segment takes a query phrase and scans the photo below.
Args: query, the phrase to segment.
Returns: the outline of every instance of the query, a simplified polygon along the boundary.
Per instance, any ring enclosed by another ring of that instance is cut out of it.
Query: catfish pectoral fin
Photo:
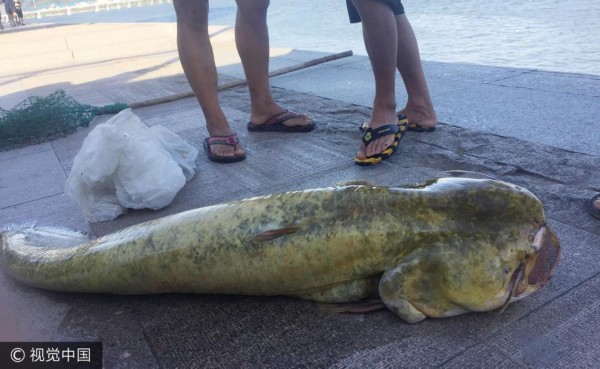
[[[364,301],[358,301],[353,303],[333,304],[330,305],[325,309],[333,313],[362,313],[375,311],[379,310],[386,309],[386,307],[381,300],[366,300]]]
[[[291,225],[291,226],[270,230],[265,231],[258,234],[252,238],[253,241],[258,242],[262,242],[274,239],[281,236],[285,235],[292,234],[300,230],[300,225]]]

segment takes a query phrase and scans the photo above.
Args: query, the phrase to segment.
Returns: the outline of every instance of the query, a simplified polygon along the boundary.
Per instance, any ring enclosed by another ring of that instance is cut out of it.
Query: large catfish
[[[507,304],[530,294],[542,287],[554,272],[559,259],[560,247],[556,237],[548,227],[541,202],[529,190],[493,179],[442,178],[409,187],[382,187],[365,184],[351,184],[259,197],[191,210],[129,227],[94,240],[70,231],[35,227],[7,230],[1,234],[0,262],[11,276],[22,282],[36,287],[60,291],[126,294],[181,292],[262,295],[287,295],[321,302],[340,303],[377,299],[407,322],[414,323],[429,317],[448,317],[472,311],[479,312],[505,308]]]

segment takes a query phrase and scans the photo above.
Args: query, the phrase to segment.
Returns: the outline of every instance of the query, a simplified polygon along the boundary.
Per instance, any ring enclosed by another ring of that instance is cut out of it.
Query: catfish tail
[[[33,222],[29,224],[11,224],[0,227],[0,263],[5,271],[16,279],[29,284],[39,284],[37,278],[41,278],[35,272],[41,265],[48,264],[55,260],[67,257],[73,252],[75,247],[89,241],[89,237],[81,232],[65,229],[49,227],[39,227]]]

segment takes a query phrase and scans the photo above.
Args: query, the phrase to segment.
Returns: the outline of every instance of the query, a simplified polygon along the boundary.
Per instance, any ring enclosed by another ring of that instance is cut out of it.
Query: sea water
[[[467,63],[600,75],[600,0],[533,0],[527,1],[505,0],[403,0],[407,16],[415,32],[423,60],[458,63]],[[366,55],[362,37],[361,24],[349,24],[344,0],[271,0],[268,17],[271,46],[328,52],[351,50],[357,55]],[[175,15],[171,4],[158,5],[42,19],[38,21],[68,22],[175,22]],[[234,0],[210,0],[211,8],[209,22],[215,25],[234,25],[237,7]]]
[[[505,0],[403,0],[407,16],[415,32],[423,60],[446,62],[470,63],[499,66],[529,68],[600,75],[600,0],[533,0],[527,1]],[[269,19],[272,45],[323,51],[352,49],[357,54],[367,55],[362,40],[361,25],[349,25],[344,0],[271,0]]]

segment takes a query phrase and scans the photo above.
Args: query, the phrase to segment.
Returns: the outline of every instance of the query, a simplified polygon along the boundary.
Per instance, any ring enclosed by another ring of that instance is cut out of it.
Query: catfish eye
[[[510,272],[511,268],[509,267],[505,267],[504,270],[505,274],[508,274]]]

